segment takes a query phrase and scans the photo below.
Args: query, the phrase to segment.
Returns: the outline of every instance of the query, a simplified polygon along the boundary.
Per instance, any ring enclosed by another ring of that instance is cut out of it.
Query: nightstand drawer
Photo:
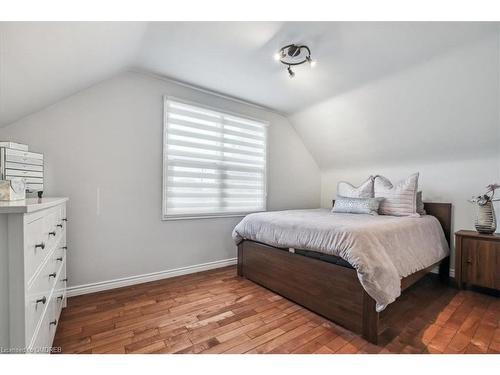
[[[500,242],[470,238],[462,238],[462,278],[464,282],[484,287],[495,289],[500,289]]]

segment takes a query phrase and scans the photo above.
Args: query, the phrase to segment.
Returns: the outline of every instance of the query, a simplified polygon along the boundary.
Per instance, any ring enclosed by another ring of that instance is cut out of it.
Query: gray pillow
[[[426,212],[424,208],[424,205],[422,197],[422,191],[418,191],[417,194],[417,204],[416,202],[417,208],[417,213],[421,215],[426,215]]]
[[[337,196],[337,198],[332,209],[332,213],[344,213],[363,214],[378,215],[378,210],[381,202],[384,198],[351,198],[347,197]]]

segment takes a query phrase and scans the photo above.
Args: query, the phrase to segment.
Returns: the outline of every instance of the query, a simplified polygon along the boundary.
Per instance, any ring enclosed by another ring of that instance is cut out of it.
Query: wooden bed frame
[[[287,249],[279,248],[248,240],[244,240],[238,246],[238,262],[237,271],[239,276],[245,277],[305,307],[354,332],[359,333],[371,343],[378,344],[380,314],[375,309],[375,301],[365,292],[360,283],[354,269],[286,251]],[[450,243],[451,227],[451,214],[452,206],[448,203],[424,203],[427,214],[437,217],[445,233],[446,240]],[[441,261],[427,268],[410,275],[401,280],[401,287],[402,291],[411,286],[437,266],[439,266],[439,274],[442,281],[447,281],[449,276],[449,256]]]

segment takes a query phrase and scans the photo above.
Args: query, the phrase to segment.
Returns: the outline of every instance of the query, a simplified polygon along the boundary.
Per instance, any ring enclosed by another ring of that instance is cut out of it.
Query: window
[[[170,219],[227,216],[236,216],[266,209],[266,169],[267,147],[267,123],[224,112],[171,98],[166,98],[164,131],[163,218]]]

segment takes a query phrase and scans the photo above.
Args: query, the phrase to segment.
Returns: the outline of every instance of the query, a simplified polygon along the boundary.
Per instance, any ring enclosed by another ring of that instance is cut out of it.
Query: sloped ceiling
[[[0,126],[4,126],[41,109],[96,83],[120,72],[132,64],[135,59],[147,25],[143,23],[92,22],[0,22]]]
[[[290,116],[290,120],[322,170],[340,166],[344,168],[362,166],[392,165],[414,161],[418,163],[449,160],[466,160],[487,157],[498,157],[500,143],[499,94],[499,43],[498,34],[446,51],[419,64],[413,65],[376,79],[315,104]]]
[[[338,161],[348,165],[369,159],[374,162],[394,155],[410,157],[403,142],[389,141],[404,138],[410,129],[418,129],[413,152],[421,151],[432,156],[442,152],[451,156],[461,148],[467,153],[474,153],[477,147],[488,150],[498,147],[496,137],[487,137],[498,123],[498,96],[491,95],[498,85],[498,60],[498,29],[496,23],[426,22],[176,22],[98,22],[70,23],[47,22],[43,23],[0,23],[0,126],[9,124],[113,75],[130,68],[159,74],[268,107],[288,116],[320,166],[326,169]],[[273,60],[273,54],[282,46],[292,42],[308,44],[319,64],[313,69],[307,66],[297,67],[295,79],[290,79],[282,65]],[[397,107],[393,120],[385,118],[376,107]],[[464,103],[470,108],[467,112],[455,111],[457,103]],[[430,94],[434,95],[430,101],[421,100]]]
[[[302,110],[313,104],[405,67],[422,62],[443,51],[480,38],[486,34],[496,32],[495,23],[391,22],[221,22],[162,22],[149,24],[137,62],[139,67],[184,81],[251,101],[288,114]],[[295,79],[289,78],[283,65],[273,60],[273,55],[281,47],[292,42],[308,44],[318,64],[313,70],[307,66],[297,67]]]

